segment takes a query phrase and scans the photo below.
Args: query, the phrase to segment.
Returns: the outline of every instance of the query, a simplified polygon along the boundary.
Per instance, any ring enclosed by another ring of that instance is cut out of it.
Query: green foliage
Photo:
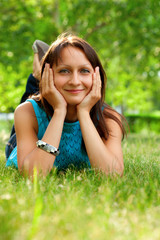
[[[153,133],[160,133],[160,111],[156,111],[158,112],[148,113],[141,113],[135,114],[126,113],[125,116],[127,120],[130,127],[130,131],[133,133],[148,133],[148,134],[152,132]]]
[[[0,24],[1,30],[0,41],[1,45],[0,50],[0,92],[1,96],[0,107],[0,111],[5,112],[13,111],[19,102],[24,89],[27,77],[32,70],[32,61],[33,55],[31,47],[35,39],[43,40],[49,44],[54,41],[59,34],[65,31],[72,31],[87,40],[97,51],[102,61],[107,73],[108,79],[108,87],[106,91],[106,102],[112,105],[121,105],[124,110],[138,110],[143,111],[160,109],[160,97],[159,93],[160,79],[160,66],[159,62],[160,50],[159,46],[160,42],[159,21],[160,23],[159,6],[159,0],[149,0],[145,1],[141,0],[136,1],[120,0],[110,0],[106,1],[92,0],[77,0],[73,1],[69,0],[61,1],[63,0],[30,0],[26,1],[20,0],[2,0],[0,3]]]
[[[160,177],[159,173],[160,169],[160,151],[159,147],[160,135],[148,135],[144,136],[135,134],[130,135],[127,140],[123,142],[123,146],[125,170],[122,178],[118,177],[106,176],[102,174],[87,170],[78,171],[74,170],[68,170],[66,174],[59,175],[54,171],[44,179],[35,178],[33,183],[29,180],[22,177],[15,168],[5,168],[4,145],[6,140],[4,137],[8,135],[7,123],[0,124],[0,239],[7,240],[13,239],[17,240],[22,239],[24,240],[37,239],[41,240],[46,239],[67,239],[103,240],[107,238],[112,240],[117,239],[130,240],[137,240],[149,239],[159,240],[160,231],[159,226],[160,204]]]

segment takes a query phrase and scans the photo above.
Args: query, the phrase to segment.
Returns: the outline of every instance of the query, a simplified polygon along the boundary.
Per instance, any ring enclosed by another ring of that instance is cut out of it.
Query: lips
[[[83,89],[73,89],[69,90],[66,90],[67,92],[72,93],[74,94],[79,93],[83,91]]]

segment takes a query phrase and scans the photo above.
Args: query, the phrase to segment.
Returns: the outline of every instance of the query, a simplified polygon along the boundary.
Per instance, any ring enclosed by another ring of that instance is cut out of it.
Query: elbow
[[[124,167],[123,156],[119,158],[117,157],[116,156],[113,162],[112,167],[113,174],[115,174],[121,177],[123,176],[124,171]]]
[[[27,158],[25,158],[22,164],[20,164],[18,168],[19,168],[20,173],[25,177],[30,177],[32,175],[33,171],[33,166],[31,166],[30,160]]]
[[[119,167],[117,172],[120,177],[123,177],[124,169],[124,164],[122,163],[123,164],[119,164]]]
[[[116,164],[113,164],[112,167],[111,167],[105,171],[105,173],[108,177],[108,175],[115,176],[123,177],[124,170],[124,166],[123,162],[117,162],[116,160]]]
[[[21,170],[24,177],[29,177],[30,179],[30,177],[34,179],[35,176],[46,177],[49,173],[51,170],[53,165],[50,164],[50,162],[44,166],[45,165],[42,165],[41,161],[37,160],[33,159],[35,160],[29,158],[25,158],[23,162],[22,170]]]
[[[24,165],[24,159],[23,161],[19,161],[18,159],[18,169],[21,174],[23,173]]]
[[[30,163],[29,159],[26,158],[23,163],[22,167],[23,171],[25,171],[29,172],[30,167]]]
[[[123,161],[122,163],[118,163],[117,162],[116,167],[113,171],[113,172],[121,177],[123,176],[124,170],[124,166]]]

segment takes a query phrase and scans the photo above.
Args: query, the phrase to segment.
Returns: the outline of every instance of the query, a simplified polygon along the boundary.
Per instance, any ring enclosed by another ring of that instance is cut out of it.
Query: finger
[[[97,84],[98,85],[101,87],[101,79],[99,69],[99,67],[97,67],[96,70]]]
[[[45,73],[45,68],[46,64],[44,67],[44,68],[41,80],[41,84],[42,92],[42,94],[44,89],[44,85]]]
[[[94,72],[93,75],[93,82],[91,91],[94,95],[96,91],[96,72]]]
[[[97,97],[100,97],[101,95],[101,79],[99,69],[99,67],[96,67],[95,71],[96,73],[96,91]]]
[[[54,86],[53,74],[53,71],[50,67],[49,69],[49,86],[52,90]]]
[[[52,68],[52,82],[55,87],[54,78],[54,70]]]
[[[42,91],[44,94],[47,90],[48,91],[49,88],[48,83],[49,85],[48,81],[49,73],[48,75],[49,67],[47,63],[46,62],[45,66],[42,77]]]

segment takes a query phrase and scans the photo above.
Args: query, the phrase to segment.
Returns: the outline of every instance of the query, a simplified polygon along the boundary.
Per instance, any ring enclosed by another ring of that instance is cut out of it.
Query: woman
[[[41,171],[43,175],[47,175],[51,170],[53,166],[59,169],[66,169],[71,165],[78,167],[83,165],[100,170],[106,174],[113,173],[123,174],[123,157],[121,145],[121,140],[125,131],[121,121],[120,115],[110,107],[104,103],[105,86],[106,76],[100,61],[94,49],[84,40],[75,36],[70,35],[66,36],[62,35],[52,44],[43,59],[40,83],[39,81],[40,94],[20,105],[16,109],[14,117],[17,140],[17,146],[12,152],[7,161],[7,166],[17,161],[19,171],[27,173],[30,177],[33,173],[35,166],[39,174]]]

